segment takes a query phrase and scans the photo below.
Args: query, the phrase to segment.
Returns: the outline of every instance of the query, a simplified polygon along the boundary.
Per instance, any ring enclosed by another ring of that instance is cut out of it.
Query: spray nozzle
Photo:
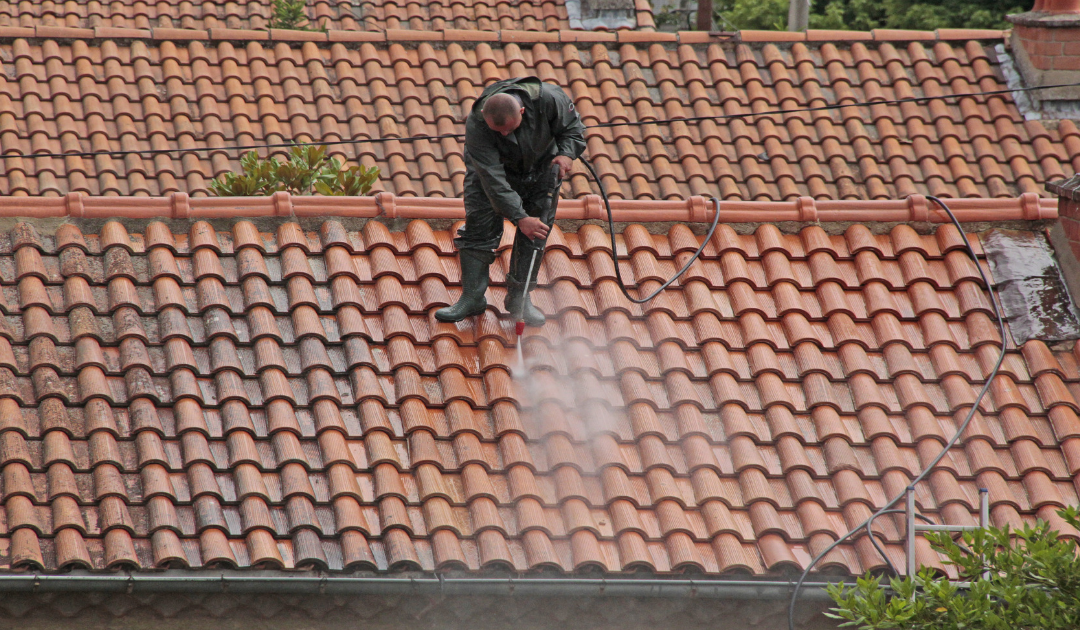
[[[515,323],[515,334],[520,337],[524,333],[525,325],[525,321],[519,321]]]

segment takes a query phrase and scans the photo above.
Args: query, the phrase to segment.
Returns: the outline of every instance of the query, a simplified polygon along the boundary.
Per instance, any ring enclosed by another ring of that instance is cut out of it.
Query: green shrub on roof
[[[356,196],[368,194],[379,176],[379,168],[360,165],[344,168],[336,158],[327,158],[325,146],[295,146],[290,151],[289,159],[283,163],[275,158],[261,159],[254,150],[241,157],[241,173],[227,173],[212,181],[209,186],[210,191],[217,196],[266,196],[282,191],[297,195]]]
[[[269,26],[272,29],[311,31],[317,30],[326,31],[325,27],[318,29],[311,28],[312,22],[308,17],[306,11],[306,0],[273,0],[272,10],[273,14]]]

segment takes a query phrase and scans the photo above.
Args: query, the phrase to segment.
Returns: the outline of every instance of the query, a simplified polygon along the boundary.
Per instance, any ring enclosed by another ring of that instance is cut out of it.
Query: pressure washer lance
[[[636,304],[643,304],[648,302],[670,286],[687,271],[694,262],[699,259],[707,245],[712,239],[719,222],[720,210],[720,200],[714,196],[711,200],[714,208],[714,216],[705,237],[696,251],[689,257],[678,271],[648,295],[637,297],[631,295],[622,277],[619,258],[617,251],[616,233],[610,201],[600,178],[590,161],[583,155],[580,159],[587,169],[598,188],[606,210],[611,248],[609,254],[612,259],[618,287],[627,300]],[[553,173],[556,183],[552,191],[551,200],[547,211],[541,214],[540,219],[550,227],[554,222],[562,180],[559,176],[557,165],[553,165]],[[523,351],[519,340],[525,329],[524,314],[525,302],[523,298],[521,312],[515,326],[515,331],[518,338],[517,348],[518,366],[515,370],[515,375],[523,374],[524,370]],[[524,292],[527,294],[537,252],[542,252],[547,239],[543,240],[538,248],[534,241],[529,241],[533,251],[528,274],[525,280]]]
[[[521,341],[526,325],[524,318],[526,300],[529,290],[529,286],[535,266],[538,253],[542,255],[546,244],[546,238],[542,239],[528,239],[528,245],[532,251],[527,274],[524,281],[523,292],[519,317],[515,325],[515,333],[518,338],[516,345],[518,358],[518,370],[523,373],[524,369],[523,351]],[[548,206],[538,217],[546,225],[550,228],[554,224],[562,181],[558,164],[552,164],[552,174],[555,182],[552,189]]]

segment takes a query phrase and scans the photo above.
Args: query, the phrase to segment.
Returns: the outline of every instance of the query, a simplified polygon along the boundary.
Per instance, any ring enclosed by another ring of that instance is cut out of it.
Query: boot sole
[[[436,311],[435,318],[438,321],[446,323],[456,323],[464,320],[470,317],[477,316],[483,314],[487,307],[486,304],[483,308],[475,309],[464,315],[459,318],[447,318],[441,317]]]

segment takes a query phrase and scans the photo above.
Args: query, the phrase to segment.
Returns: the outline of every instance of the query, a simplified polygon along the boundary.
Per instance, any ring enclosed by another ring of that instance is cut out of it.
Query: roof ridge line
[[[99,27],[90,28],[38,25],[33,27],[0,26],[0,40],[27,39],[93,40],[102,39],[173,41],[243,41],[338,43],[466,42],[473,43],[630,43],[704,44],[728,41],[747,43],[784,43],[869,42],[987,40],[1003,39],[1009,31],[990,29],[938,29],[934,31],[879,29],[868,31],[809,30],[805,32],[768,31],[749,30],[732,32],[708,31],[663,32],[626,30],[610,31],[588,31],[565,29],[554,31],[528,31],[512,30],[484,31],[460,29],[433,31],[390,29],[383,31],[350,31],[346,30],[306,31],[275,29],[262,30],[217,28],[206,29]]]
[[[262,217],[297,218],[328,216],[359,218],[464,219],[464,204],[461,198],[431,197],[399,197],[387,191],[364,197],[295,196],[283,191],[264,197],[190,197],[187,193],[176,192],[164,197],[135,197],[91,196],[73,192],[61,197],[0,197],[0,217],[105,219],[109,218],[168,219],[238,219]],[[720,202],[721,220],[726,223],[796,222],[949,222],[944,212],[929,207],[923,195],[912,195],[900,200],[820,200],[805,196],[789,201],[755,201],[729,200]],[[1014,198],[960,198],[949,201],[955,213],[962,222],[1053,220],[1058,217],[1057,200],[1029,192]],[[683,199],[661,200],[611,200],[612,217],[619,222],[669,222],[704,223],[712,220],[711,204],[701,195]],[[607,215],[600,195],[561,200],[557,218],[569,220],[604,220]]]
[[[760,43],[787,43],[796,42],[819,43],[836,42],[851,43],[865,41],[887,42],[908,41],[992,40],[1005,38],[1010,31],[998,29],[938,29],[934,30],[876,29],[869,31],[808,29],[804,32],[793,32],[750,30],[738,31],[740,41]]]

